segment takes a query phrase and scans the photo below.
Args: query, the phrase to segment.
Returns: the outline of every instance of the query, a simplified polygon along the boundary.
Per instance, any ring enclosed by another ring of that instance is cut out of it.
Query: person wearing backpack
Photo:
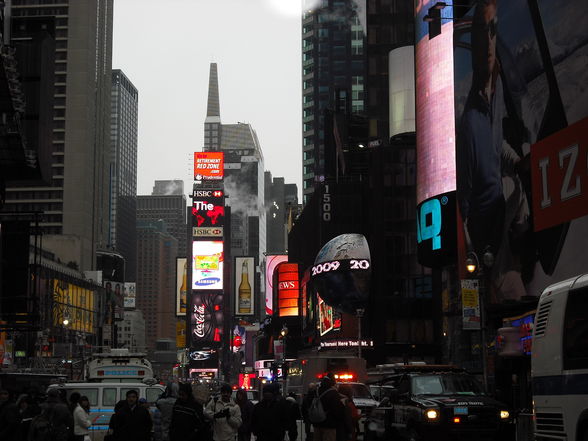
[[[312,424],[309,418],[308,412],[311,405],[313,399],[316,395],[316,389],[317,385],[314,383],[310,383],[308,387],[308,391],[304,396],[301,407],[301,412],[305,427],[305,441],[313,441]]]
[[[190,383],[184,383],[179,386],[178,397],[173,407],[171,419],[169,427],[169,441],[199,441],[204,439],[208,428],[204,417],[203,406],[195,400]]]
[[[73,427],[73,417],[67,405],[63,402],[57,389],[50,389],[47,394],[47,400],[41,407],[41,414],[37,416],[32,420],[29,434],[29,441],[69,441],[71,431]]]
[[[335,382],[329,373],[322,379],[308,411],[309,419],[313,425],[314,431],[313,441],[337,441],[337,428],[341,421],[344,421],[345,415],[345,408],[335,387]]]

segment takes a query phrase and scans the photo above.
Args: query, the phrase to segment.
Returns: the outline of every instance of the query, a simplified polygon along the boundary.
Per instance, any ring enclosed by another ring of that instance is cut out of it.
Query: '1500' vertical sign
[[[542,140],[531,147],[531,165],[533,196],[533,215],[535,231],[539,231],[571,220],[588,214],[588,117]]]

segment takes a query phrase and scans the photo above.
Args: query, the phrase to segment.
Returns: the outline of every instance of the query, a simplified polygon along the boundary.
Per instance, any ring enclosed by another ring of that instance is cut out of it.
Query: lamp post
[[[361,320],[364,314],[365,310],[365,309],[361,308],[357,308],[359,309],[356,309],[356,313],[358,326],[358,358],[362,358],[361,337]]]
[[[484,387],[487,392],[488,390],[487,354],[486,341],[485,315],[486,276],[484,271],[484,267],[491,268],[494,262],[494,256],[487,248],[484,253],[481,266],[476,253],[472,251],[468,252],[466,262],[466,268],[469,273],[476,276],[479,282],[478,287],[478,298],[480,313],[480,346],[482,369]]]
[[[280,332],[282,340],[283,347],[282,376],[284,382],[283,387],[283,395],[287,397],[287,375],[288,377],[287,370],[288,368],[286,360],[287,360],[286,351],[286,338],[288,334],[288,329],[285,323],[284,323]]]

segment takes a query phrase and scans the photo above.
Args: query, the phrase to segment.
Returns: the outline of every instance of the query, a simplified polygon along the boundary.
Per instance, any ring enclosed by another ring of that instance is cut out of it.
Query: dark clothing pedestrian
[[[73,417],[68,407],[60,398],[59,393],[55,390],[49,391],[47,401],[41,407],[41,413],[32,420],[29,432],[29,440],[34,441],[42,441],[48,438],[54,441],[68,441],[71,436],[73,425]],[[48,434],[48,430],[51,432]]]
[[[193,399],[185,401],[178,399],[173,407],[169,435],[169,441],[198,441],[202,439],[201,435],[206,426],[204,418],[203,409],[202,405],[197,402]]]
[[[301,417],[301,413],[300,408],[296,399],[292,396],[288,396],[285,401],[288,411],[288,420],[287,429],[289,441],[296,441],[298,436],[297,422]]]
[[[251,426],[253,434],[257,437],[257,441],[283,441],[289,422],[288,408],[284,399],[278,396],[270,385],[264,388],[264,396],[262,400],[254,406],[252,417],[252,422]]]
[[[302,418],[304,422],[305,426],[305,441],[313,441],[312,436],[312,424],[309,419],[308,412],[313,400],[316,395],[316,387],[312,383],[308,391],[304,397],[302,401],[301,410]]]
[[[8,400],[0,403],[0,440],[12,441],[16,440],[19,429],[19,413],[16,404]]]
[[[245,397],[244,401],[239,401],[238,396],[236,402],[240,407],[242,423],[238,430],[238,441],[251,441],[252,427],[251,429],[252,423],[253,411],[255,406],[252,402]]]
[[[328,376],[322,379],[320,385],[315,394],[315,397],[320,397],[321,402],[326,415],[325,421],[317,423],[313,423],[314,430],[313,441],[336,441],[337,437],[337,429],[345,420],[345,407],[341,400],[338,391],[334,388],[335,382]]]
[[[116,404],[115,409],[115,413],[111,419],[110,426],[113,432],[114,441],[149,441],[151,438],[152,420],[148,410],[136,402],[132,407],[125,399]]]

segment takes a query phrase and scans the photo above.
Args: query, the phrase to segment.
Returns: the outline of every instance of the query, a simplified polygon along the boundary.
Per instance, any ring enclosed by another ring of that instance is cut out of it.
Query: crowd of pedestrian
[[[124,399],[116,403],[104,441],[251,441],[253,435],[257,441],[298,441],[297,421],[304,420],[306,441],[356,441],[358,413],[351,398],[351,390],[342,385],[337,389],[331,376],[326,375],[318,385],[312,384],[301,403],[293,392],[283,398],[278,382],[264,385],[261,400],[255,404],[250,401],[245,390],[238,390],[234,400],[230,385],[222,385],[218,396],[195,394],[192,384],[169,382],[161,396],[153,403],[149,403],[133,389],[127,391]],[[50,388],[44,401],[33,394],[23,394],[11,401],[8,391],[0,389],[0,441],[90,441],[90,429],[93,423],[90,416],[90,404],[88,398],[73,391],[66,400],[64,391]]]

